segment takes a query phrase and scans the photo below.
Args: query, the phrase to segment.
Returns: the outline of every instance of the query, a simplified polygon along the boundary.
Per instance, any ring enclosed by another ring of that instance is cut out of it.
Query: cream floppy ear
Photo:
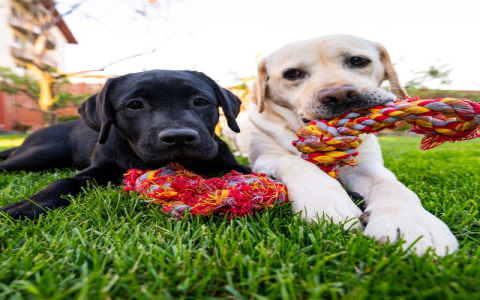
[[[384,67],[385,71],[385,78],[389,81],[390,87],[390,91],[396,95],[401,98],[405,98],[407,96],[407,92],[405,90],[400,84],[398,76],[394,68],[389,55],[385,47],[380,44],[376,44],[377,48],[380,53],[380,59]]]
[[[252,88],[252,94],[251,99],[254,104],[258,105],[258,109],[259,113],[263,112],[265,108],[265,99],[267,84],[268,77],[266,67],[266,60],[264,57],[260,62],[258,66],[258,76]]]

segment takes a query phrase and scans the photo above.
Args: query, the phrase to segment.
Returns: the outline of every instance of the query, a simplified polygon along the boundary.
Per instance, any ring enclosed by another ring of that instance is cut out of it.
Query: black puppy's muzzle
[[[147,162],[163,162],[169,160],[181,161],[192,159],[211,159],[217,155],[218,151],[218,145],[211,135],[205,130],[188,127],[172,127],[161,130],[152,128],[149,135],[145,135],[138,142],[134,144],[134,150],[138,157]]]
[[[169,129],[161,132],[158,136],[161,142],[169,146],[188,146],[194,144],[199,138],[198,132],[192,129]]]

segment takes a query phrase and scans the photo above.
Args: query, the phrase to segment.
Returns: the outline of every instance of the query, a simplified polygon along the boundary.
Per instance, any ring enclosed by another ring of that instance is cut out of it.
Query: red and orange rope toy
[[[398,121],[405,121],[414,127],[408,131],[425,135],[420,146],[424,151],[440,145],[446,141],[452,142],[460,140],[467,140],[480,137],[477,131],[480,124],[480,104],[469,100],[448,98],[429,100],[420,100],[416,98],[408,98],[404,100],[399,100],[367,109],[359,110],[347,113],[339,117],[329,120],[312,120],[308,126],[302,128],[297,131],[298,139],[292,143],[303,153],[302,157],[306,160],[316,164],[332,177],[337,178],[340,167],[347,165],[354,166],[357,162],[358,151],[355,149],[362,143],[358,135],[364,133],[375,133],[388,128],[395,128]]]
[[[132,169],[125,174],[124,189],[128,192],[136,192],[147,202],[162,205],[162,211],[175,217],[181,217],[187,209],[191,214],[196,214],[204,216],[216,213],[221,215],[226,214],[229,218],[234,215],[243,216],[267,208],[272,208],[274,204],[281,204],[288,201],[285,185],[268,178],[265,174],[254,173],[246,175],[233,171],[219,178],[208,179],[185,169],[177,163],[172,163],[155,171],[144,171]]]

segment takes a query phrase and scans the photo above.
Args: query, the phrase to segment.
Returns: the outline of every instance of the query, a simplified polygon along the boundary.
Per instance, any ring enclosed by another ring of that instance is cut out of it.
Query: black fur
[[[109,182],[119,182],[127,169],[134,168],[145,170],[159,168],[170,162],[178,162],[191,171],[205,175],[216,175],[234,170],[244,173],[252,172],[249,168],[238,163],[224,142],[213,133],[219,117],[218,106],[223,107],[229,127],[235,131],[239,130],[235,120],[239,111],[240,101],[230,92],[220,87],[211,79],[202,73],[191,71],[174,71],[156,70],[139,73],[134,73],[108,80],[102,91],[86,100],[79,110],[83,120],[73,121],[52,126],[38,131],[29,136],[20,147],[0,152],[0,158],[7,158],[0,165],[0,170],[9,171],[21,170],[34,171],[67,167],[83,170],[71,178],[57,180],[44,189],[25,200],[0,208],[0,212],[5,212],[15,218],[34,218],[48,209],[54,209],[69,205],[69,201],[62,199],[62,195],[76,195],[92,180],[103,185]]]

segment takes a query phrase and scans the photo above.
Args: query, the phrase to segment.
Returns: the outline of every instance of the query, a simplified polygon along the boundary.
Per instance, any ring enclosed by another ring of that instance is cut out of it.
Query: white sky
[[[173,0],[156,11],[150,10],[146,18],[134,12],[135,8],[141,9],[141,0],[89,0],[81,6],[79,10],[64,19],[80,44],[67,47],[67,72],[98,69],[111,62],[139,53],[149,51],[160,45],[155,53],[131,59],[107,68],[104,74],[122,74],[151,69],[190,69],[202,71],[223,85],[233,84],[235,77],[232,72],[242,77],[255,75],[257,56],[266,56],[287,43],[329,34],[341,33],[355,35],[381,43],[388,49],[402,81],[405,82],[413,77],[412,71],[424,71],[431,65],[448,64],[453,70],[450,77],[454,82],[444,88],[471,90],[480,90],[480,10],[473,0],[446,1],[442,0],[391,1],[367,0],[245,0],[241,1],[221,0]],[[81,0],[59,0],[58,10],[66,10],[60,3],[76,3]]]

